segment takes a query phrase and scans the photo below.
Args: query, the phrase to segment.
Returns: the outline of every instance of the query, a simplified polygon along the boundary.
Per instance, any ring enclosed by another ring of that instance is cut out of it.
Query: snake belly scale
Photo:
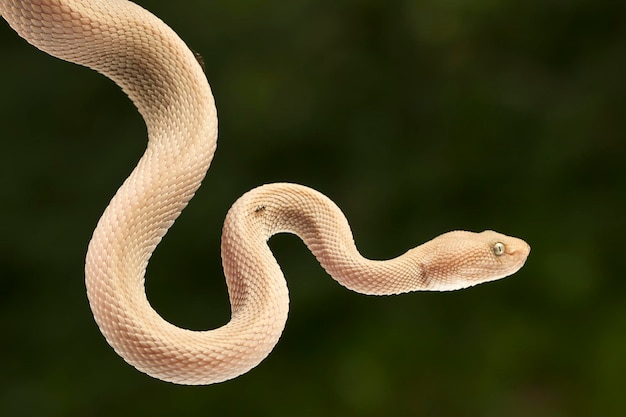
[[[424,290],[455,290],[508,276],[523,267],[531,248],[523,240],[490,231],[478,233],[459,231],[447,232],[391,260],[376,261],[363,258],[355,246],[349,224],[338,207],[323,194],[301,185],[284,183],[262,185],[239,198],[227,213],[222,236],[222,258],[231,306],[231,320],[220,328],[204,331],[192,331],[175,326],[163,320],[147,301],[144,285],[145,269],[155,248],[197,190],[212,161],[217,139],[217,117],[213,97],[204,73],[194,55],[173,30],[149,12],[128,0],[0,0],[0,14],[22,38],[49,55],[94,69],[113,80],[129,96],[146,122],[149,139],[145,154],[112,199],[98,223],[88,249],[85,268],[87,294],[94,317],[106,340],[127,362],[153,377],[180,384],[211,384],[231,379],[252,369],[270,353],[284,329],[288,311],[288,291],[284,277],[266,242],[273,234],[286,232],[298,235],[330,275],[343,286],[363,294],[382,295]]]

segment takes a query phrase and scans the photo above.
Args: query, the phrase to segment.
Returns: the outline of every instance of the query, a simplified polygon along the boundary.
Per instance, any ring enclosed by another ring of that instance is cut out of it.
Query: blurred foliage
[[[332,197],[348,216],[363,254],[386,259],[450,229],[493,229],[526,239],[534,249],[524,270],[506,280],[454,293],[423,293],[384,298],[355,295],[332,282],[296,238],[279,236],[271,242],[288,280],[292,302],[287,329],[274,352],[258,368],[230,382],[208,387],[182,387],[155,381],[123,363],[104,342],[91,317],[82,282],[85,249],[99,215],[145,148],[144,123],[115,85],[89,70],[55,60],[27,45],[4,24],[0,24],[2,95],[0,102],[0,182],[4,198],[0,210],[1,331],[0,414],[4,416],[218,415],[253,416],[621,416],[626,415],[626,276],[624,240],[626,233],[626,112],[626,2],[606,0],[263,0],[144,0],[140,3],[170,24],[204,58],[220,114],[220,145],[205,184],[156,252],[147,275],[150,301],[167,320],[196,330],[219,326],[229,319],[229,306],[219,260],[219,233],[227,208],[244,191],[265,182],[290,181],[309,185]]]

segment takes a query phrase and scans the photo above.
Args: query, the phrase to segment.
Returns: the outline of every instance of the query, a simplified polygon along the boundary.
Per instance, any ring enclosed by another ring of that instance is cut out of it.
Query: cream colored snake
[[[127,362],[151,376],[179,384],[211,384],[231,379],[252,369],[270,353],[282,333],[288,314],[288,291],[284,277],[266,242],[275,233],[288,232],[299,236],[330,275],[343,286],[364,294],[382,295],[424,290],[455,290],[508,276],[522,267],[531,249],[523,240],[488,231],[477,233],[458,231],[448,232],[391,260],[376,261],[363,258],[356,249],[348,222],[336,204],[318,192],[300,185],[283,183],[264,185],[243,194],[227,213],[222,236],[222,257],[231,305],[231,319],[225,326],[204,332],[182,329],[163,320],[148,303],[144,286],[145,269],[155,248],[197,190],[209,166],[216,148],[217,118],[212,94],[202,68],[184,42],[163,22],[139,6],[126,0],[0,0],[0,14],[21,37],[50,55],[94,69],[113,80],[126,92],[146,121],[149,140],[144,156],[113,198],[98,223],[88,249],[85,268],[88,299],[96,321],[107,341]]]

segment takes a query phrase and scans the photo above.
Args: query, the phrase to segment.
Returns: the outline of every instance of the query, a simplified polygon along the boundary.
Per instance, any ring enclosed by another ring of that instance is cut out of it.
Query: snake
[[[251,370],[269,355],[284,331],[289,309],[288,288],[280,267],[267,244],[270,237],[280,232],[298,235],[329,275],[348,289],[367,295],[388,295],[419,291],[452,291],[499,279],[517,272],[525,264],[531,248],[524,240],[492,231],[474,232],[459,230],[444,233],[389,260],[372,260],[359,255],[347,218],[330,198],[306,186],[290,183],[262,184],[239,197],[226,214],[221,239],[221,255],[230,303],[230,320],[223,326],[207,330],[189,330],[167,322],[152,308],[145,292],[145,272],[153,251],[198,189],[212,161],[217,141],[217,110],[204,69],[193,52],[169,26],[142,7],[128,0],[0,0],[0,16],[27,42],[54,57],[88,67],[111,79],[126,93],[146,122],[148,137],[146,149],[137,164],[110,201],[99,220],[88,246],[85,263],[85,283],[88,301],[95,320],[106,341],[127,362],[144,373],[167,382],[186,385],[207,385],[232,379]]]

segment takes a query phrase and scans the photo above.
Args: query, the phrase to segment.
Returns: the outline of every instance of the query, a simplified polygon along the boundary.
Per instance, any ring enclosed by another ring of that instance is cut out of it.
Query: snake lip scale
[[[276,233],[290,232],[299,236],[329,274],[343,286],[363,294],[384,295],[428,290],[437,291],[455,290],[502,278],[520,270],[531,251],[528,243],[490,230],[479,233],[452,230],[389,260],[380,261],[363,258],[355,246],[349,224],[340,209],[325,195],[302,185],[283,183],[263,185],[244,194],[233,204],[226,217],[222,234],[222,260],[231,306],[231,319],[225,326],[205,331],[192,331],[174,326],[160,317],[147,300],[144,285],[145,269],[155,248],[197,190],[211,163],[217,143],[217,117],[212,92],[197,58],[171,28],[146,10],[128,0],[0,0],[0,14],[23,39],[50,55],[96,70],[117,83],[133,102],[146,122],[149,141],[144,155],[116,193],[100,219],[88,247],[85,265],[86,291],[95,320],[107,341],[129,364],[156,378],[179,384],[209,384],[229,380],[252,369],[270,353],[285,327],[289,302],[286,281],[266,241]]]

